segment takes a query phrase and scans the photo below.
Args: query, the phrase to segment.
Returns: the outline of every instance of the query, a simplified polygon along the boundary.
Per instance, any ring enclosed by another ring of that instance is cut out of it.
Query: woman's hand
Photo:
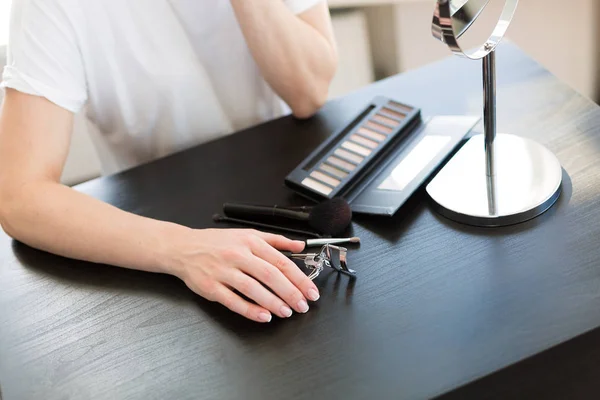
[[[185,238],[174,238],[179,244],[175,246],[178,250],[177,264],[173,270],[175,275],[182,279],[190,289],[208,300],[219,302],[231,310],[249,319],[259,322],[270,322],[273,314],[283,318],[291,317],[292,309],[303,314],[309,310],[307,300],[314,301],[318,300],[319,294],[317,287],[292,261],[278,250],[284,250],[296,253],[303,251],[304,243],[300,241],[293,241],[281,236],[250,230],[216,229],[188,230]],[[250,303],[235,292],[235,290],[257,303]]]

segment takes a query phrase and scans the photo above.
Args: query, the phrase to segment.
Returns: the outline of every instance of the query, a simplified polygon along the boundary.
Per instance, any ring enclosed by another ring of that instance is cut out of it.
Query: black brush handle
[[[230,203],[226,203],[222,205],[224,213],[230,216],[239,217],[248,217],[265,216],[280,217],[295,220],[304,221],[308,221],[310,214],[303,211],[296,211],[277,207],[277,206],[272,207],[264,206],[242,204]]]
[[[318,238],[322,238],[322,236],[314,232],[300,230],[262,223],[240,219],[233,218],[227,217],[217,214],[212,217],[215,222],[228,222],[255,227],[255,228],[259,228],[279,231]]]

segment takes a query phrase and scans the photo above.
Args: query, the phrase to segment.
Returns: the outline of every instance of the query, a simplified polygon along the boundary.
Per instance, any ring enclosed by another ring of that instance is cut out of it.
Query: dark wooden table
[[[28,248],[2,235],[0,242],[0,383],[4,400],[29,399],[339,399],[427,398],[443,395],[449,398],[594,398],[600,364],[600,282],[600,108],[565,85],[512,45],[503,45],[498,53],[499,129],[535,138],[557,154],[565,170],[564,192],[557,205],[541,217],[521,225],[499,229],[478,229],[455,224],[434,215],[421,192],[393,219],[356,216],[352,229],[364,242],[349,253],[350,264],[361,274],[353,285],[344,277],[324,274],[317,280],[323,298],[308,313],[262,325],[250,322],[196,296],[173,277],[68,260]],[[344,124],[373,96],[383,94],[422,107],[425,115],[479,113],[482,105],[480,64],[454,58],[386,80],[328,104],[315,118],[305,121],[283,118],[117,175],[95,180],[76,188],[130,212],[200,228],[215,226],[210,218],[226,200],[269,203],[298,202],[298,198],[283,186],[284,176],[330,133]]]

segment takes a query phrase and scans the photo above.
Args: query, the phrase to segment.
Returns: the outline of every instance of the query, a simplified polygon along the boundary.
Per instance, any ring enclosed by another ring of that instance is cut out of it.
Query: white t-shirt
[[[92,136],[104,173],[114,173],[216,138],[289,112],[287,107],[264,80],[249,50],[228,0],[13,0],[8,50],[8,63],[4,70],[2,86],[45,97],[56,104],[75,113],[82,111],[95,126]],[[323,0],[281,0],[296,14],[306,10]]]

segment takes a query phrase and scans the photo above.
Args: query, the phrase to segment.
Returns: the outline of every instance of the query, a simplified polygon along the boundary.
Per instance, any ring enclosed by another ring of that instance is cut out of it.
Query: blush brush
[[[253,219],[260,217],[273,217],[284,220],[302,221],[307,223],[314,230],[322,234],[330,236],[334,236],[342,232],[350,225],[352,218],[352,211],[348,203],[343,198],[335,198],[323,202],[314,206],[289,208],[278,206],[262,206],[245,204],[227,203],[223,204],[223,209],[227,216],[236,218]]]

